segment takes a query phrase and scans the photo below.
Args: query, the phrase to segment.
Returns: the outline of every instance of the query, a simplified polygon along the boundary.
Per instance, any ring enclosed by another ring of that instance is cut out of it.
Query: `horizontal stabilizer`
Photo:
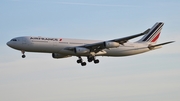
[[[167,42],[155,45],[150,45],[147,47],[151,50],[157,47],[171,43],[176,42],[174,41],[171,41]]]

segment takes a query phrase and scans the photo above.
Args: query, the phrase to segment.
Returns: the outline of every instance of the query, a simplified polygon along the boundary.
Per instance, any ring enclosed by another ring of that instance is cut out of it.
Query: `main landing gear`
[[[90,62],[94,61],[95,64],[99,63],[99,60],[97,58],[96,60],[94,56],[88,56],[87,58],[88,62]],[[83,62],[83,59],[81,57],[77,57],[79,58],[77,61],[78,65],[80,62],[82,66],[86,66],[86,62]]]
[[[23,58],[27,57],[26,56],[25,53],[26,52],[22,50],[21,53],[23,54],[22,57]]]
[[[81,63],[82,66],[86,66],[86,62],[83,62],[83,60],[80,56],[79,59],[78,58],[77,63]]]
[[[87,58],[89,63],[90,62],[94,61],[95,64],[99,63],[99,60],[97,58],[96,60],[94,56],[89,56]]]

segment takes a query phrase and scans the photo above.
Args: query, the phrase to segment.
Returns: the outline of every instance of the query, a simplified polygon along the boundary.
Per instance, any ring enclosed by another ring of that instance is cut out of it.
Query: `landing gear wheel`
[[[77,60],[77,63],[82,63],[82,59],[78,59],[80,60]]]
[[[92,62],[93,60],[92,59],[88,59],[88,62]]]
[[[22,58],[25,58],[27,56],[23,55],[22,54]]]
[[[23,53],[22,58],[23,58],[27,57],[25,55],[25,51],[23,50],[21,50],[22,55]]]
[[[98,58],[97,60],[94,60],[95,65],[96,64],[99,63],[99,62]]]
[[[91,62],[95,59],[94,56],[88,56],[87,58],[88,62]]]
[[[82,66],[86,66],[86,62],[82,62],[81,64]]]

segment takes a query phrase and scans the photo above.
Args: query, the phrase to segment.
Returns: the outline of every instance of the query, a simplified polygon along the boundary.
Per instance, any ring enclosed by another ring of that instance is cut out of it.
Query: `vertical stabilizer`
[[[162,26],[165,24],[162,22],[157,22],[150,30],[148,33],[149,34],[147,34],[142,38],[137,42],[147,42],[156,43],[160,35],[162,28]]]

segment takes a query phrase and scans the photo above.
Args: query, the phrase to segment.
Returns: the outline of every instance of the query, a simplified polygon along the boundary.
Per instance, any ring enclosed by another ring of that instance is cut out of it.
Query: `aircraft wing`
[[[109,41],[113,42],[117,42],[121,44],[125,43],[129,40],[146,34],[150,31],[150,28],[141,33],[134,35],[122,38],[121,38],[110,40]]]
[[[82,46],[70,47],[65,48],[65,49],[73,51],[76,47],[81,47],[86,48],[90,50],[90,52],[95,52],[96,53],[104,49],[108,49],[105,44],[107,42],[114,42],[118,43],[122,45],[128,41],[129,40],[143,35],[147,34],[150,30],[151,29],[147,29],[147,30],[141,33],[134,35],[122,38],[115,39],[101,42],[89,44],[83,45]]]

